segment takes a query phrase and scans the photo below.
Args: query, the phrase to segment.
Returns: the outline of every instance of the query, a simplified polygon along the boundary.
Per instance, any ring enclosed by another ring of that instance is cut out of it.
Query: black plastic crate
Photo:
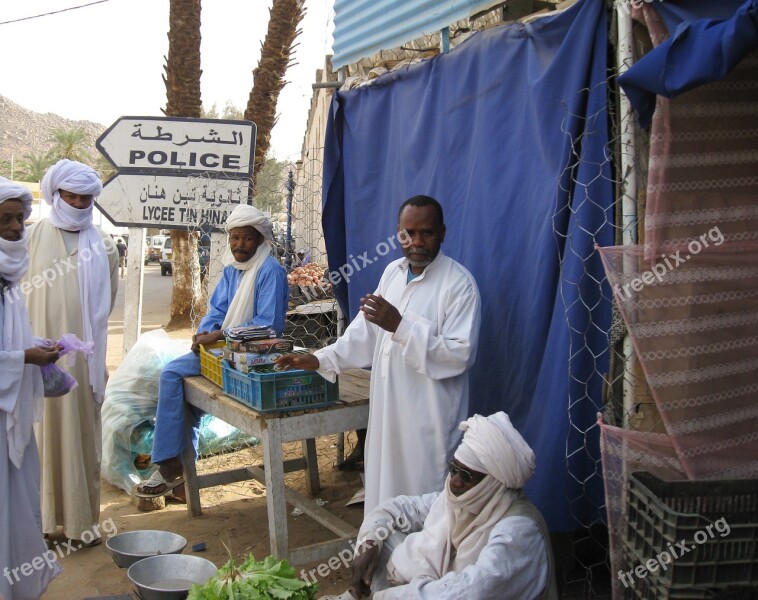
[[[758,480],[681,481],[665,482],[645,471],[630,474],[628,504],[628,518],[623,537],[623,552],[624,573],[632,571],[639,565],[645,565],[651,559],[657,559],[657,569],[640,576],[634,573],[621,580],[625,598],[716,598],[720,592],[736,588],[745,590],[758,588]]]

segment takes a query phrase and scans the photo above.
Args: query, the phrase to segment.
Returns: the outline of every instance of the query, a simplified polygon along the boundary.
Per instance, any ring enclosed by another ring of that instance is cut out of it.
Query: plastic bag
[[[45,397],[59,397],[67,394],[78,386],[77,380],[57,364],[51,363],[41,367]],[[82,352],[86,357],[93,353],[94,342],[84,342],[72,333],[62,335],[57,344],[61,349],[59,353],[59,358],[68,354],[69,358],[67,362],[69,366],[73,365],[73,353]],[[57,343],[52,340],[35,338],[36,345],[52,346]]]
[[[77,380],[66,371],[54,363],[51,363],[40,368],[44,386],[44,397],[60,397],[70,392],[78,386]]]
[[[190,351],[191,341],[172,339],[164,330],[158,329],[141,335],[107,383],[102,411],[102,453],[101,474],[107,481],[129,493],[133,486],[149,476],[155,466],[150,460],[152,449],[160,374],[163,368],[172,360]],[[257,443],[257,439],[246,435],[212,415],[204,415],[199,426],[199,452],[201,456]]]

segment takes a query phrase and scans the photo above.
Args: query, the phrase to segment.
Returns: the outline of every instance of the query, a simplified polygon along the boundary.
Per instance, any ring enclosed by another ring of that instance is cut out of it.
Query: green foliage
[[[65,158],[82,162],[89,163],[91,158],[85,148],[88,142],[86,130],[80,128],[56,128],[51,131],[50,138],[53,145],[51,152],[57,160]]]
[[[15,180],[31,182],[39,182],[42,178],[49,167],[57,160],[49,150],[42,153],[34,153],[24,155],[21,161],[19,161],[14,173]]]
[[[201,110],[201,118],[208,119],[218,119],[219,115],[217,105],[214,103],[211,108],[207,110],[203,107]]]
[[[290,168],[295,168],[290,163],[268,156],[257,178],[257,186],[254,192],[254,205],[261,210],[268,212],[272,215],[286,211],[287,184],[288,172]]]
[[[100,173],[101,179],[104,182],[108,180],[115,175],[117,171],[111,164],[103,155],[98,153],[97,157],[92,165],[94,169]]]
[[[242,110],[238,108],[229,100],[228,100],[224,108],[222,118],[226,119],[235,120],[241,120],[244,118],[244,114]]]
[[[201,109],[201,118],[210,119],[221,119],[240,120],[244,119],[244,114],[242,110],[235,106],[231,100],[227,100],[221,115],[215,102],[207,111],[205,108]]]
[[[13,179],[15,176],[15,169],[13,175],[11,172],[11,161],[7,160],[0,160],[0,176],[10,179]]]
[[[240,566],[236,566],[233,560],[229,560],[216,574],[203,585],[194,584],[190,589],[188,600],[314,600],[318,589],[317,583],[308,583],[297,578],[295,569],[285,560],[280,561],[268,555],[262,562],[257,562],[251,553]]]

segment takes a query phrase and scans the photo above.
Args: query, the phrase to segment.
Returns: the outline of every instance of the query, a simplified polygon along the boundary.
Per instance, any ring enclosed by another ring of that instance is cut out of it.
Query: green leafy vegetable
[[[190,589],[188,600],[315,600],[318,589],[317,583],[307,583],[297,578],[295,569],[285,560],[280,561],[268,555],[262,562],[256,562],[252,554],[238,567],[232,559],[219,569],[216,574],[203,585],[194,584]]]

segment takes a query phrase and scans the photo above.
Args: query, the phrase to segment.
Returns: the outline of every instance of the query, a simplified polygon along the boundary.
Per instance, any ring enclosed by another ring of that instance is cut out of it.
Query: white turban
[[[80,209],[70,205],[61,198],[59,190],[95,197],[103,190],[98,172],[81,162],[62,159],[48,169],[41,183],[43,198],[53,207],[47,220],[58,229],[79,233],[77,245],[77,273],[82,313],[82,330],[81,339],[86,342],[94,341],[94,353],[87,357],[90,383],[97,402],[102,404],[107,374],[105,364],[111,284],[109,261],[106,252],[102,252],[106,242],[92,221],[94,202],[86,208]]]
[[[3,388],[0,392],[0,401],[6,414],[6,434],[9,459],[16,468],[21,468],[25,450],[32,439],[32,422],[41,420],[42,412],[43,388],[40,369],[35,365],[21,364],[14,360],[0,362],[0,378],[3,382]],[[0,276],[4,279],[2,292],[5,296],[0,306],[2,313],[2,327],[0,331],[0,349],[6,353],[16,352],[20,353],[34,345],[31,329],[23,298],[19,293],[18,280],[28,271],[29,259],[25,229],[20,240],[0,239]],[[12,199],[21,200],[25,219],[31,215],[32,193],[28,188],[14,183],[0,176],[0,204]]]
[[[27,272],[29,263],[25,228],[21,235],[21,239],[16,241],[7,240],[0,238],[0,276],[9,281],[16,282]],[[31,215],[32,193],[28,188],[14,183],[4,177],[0,177],[0,204],[7,200],[16,199],[22,202],[25,220]]]
[[[0,177],[0,203],[10,199],[16,199],[22,201],[24,208],[24,218],[28,219],[32,211],[32,192],[26,187],[15,183],[3,177]]]
[[[273,236],[273,226],[271,220],[261,211],[253,206],[240,204],[234,208],[228,217],[225,225],[227,233],[236,228],[249,226],[255,228],[264,238],[253,257],[242,263],[236,261],[228,244],[222,260],[224,265],[231,265],[244,272],[226,315],[222,324],[222,329],[245,324],[252,320],[255,301],[255,287],[258,272],[271,253]]]
[[[228,217],[225,226],[227,233],[234,228],[250,226],[254,228],[268,241],[273,241],[273,225],[270,219],[260,210],[250,205],[240,204],[234,208]]]
[[[98,173],[90,167],[80,162],[62,159],[48,169],[43,178],[41,184],[43,198],[52,208],[49,218],[51,224],[60,229],[71,231],[82,231],[91,226],[94,203],[83,209],[76,208],[63,201],[58,190],[64,190],[75,194],[97,196],[102,190],[102,185]]]
[[[89,166],[79,162],[66,159],[62,159],[49,168],[45,174],[41,183],[42,196],[48,204],[52,205],[55,192],[62,189],[76,194],[98,196],[102,190],[102,184],[98,173]]]
[[[520,489],[531,476],[535,467],[535,458],[532,450],[512,425],[507,415],[502,411],[488,417],[476,415],[460,424],[459,428],[465,432],[463,439],[455,453],[455,458],[468,467],[489,475],[457,497],[451,492],[449,475],[442,494],[433,502],[421,532],[411,533],[393,552],[387,566],[388,580],[396,584],[407,583],[413,579],[427,577],[437,580],[452,570],[458,572],[475,563],[488,541],[492,528],[505,517],[513,503],[522,493]]]
[[[511,423],[507,414],[501,411],[488,417],[476,415],[460,424],[458,428],[465,432],[463,439],[455,453],[455,459],[474,470],[489,474],[509,488],[514,489],[522,488],[532,475],[535,468],[535,456],[531,448]]]

